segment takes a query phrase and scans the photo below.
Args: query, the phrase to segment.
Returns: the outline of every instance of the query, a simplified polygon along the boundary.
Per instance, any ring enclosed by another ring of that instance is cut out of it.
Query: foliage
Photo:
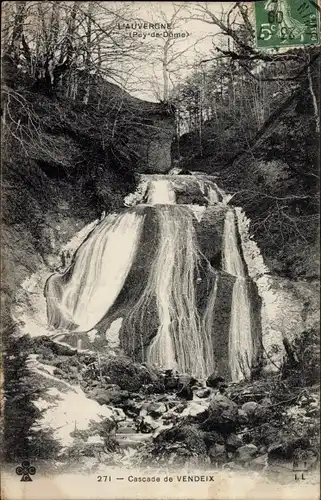
[[[28,369],[27,362],[28,357],[32,350],[32,344],[28,336],[21,336],[19,337],[12,335],[4,337],[5,343],[3,354],[4,366],[4,398],[5,402],[4,406],[3,455],[5,460],[9,462],[17,462],[27,458],[35,460],[45,458],[54,458],[60,449],[58,443],[54,440],[50,431],[37,430],[33,427],[37,420],[41,419],[41,412],[33,403],[43,394],[43,389],[37,380],[36,376]]]
[[[288,383],[297,387],[305,387],[312,386],[319,383],[320,371],[320,333],[314,329],[310,329],[303,332],[301,335],[297,336],[287,350],[287,355],[285,358],[282,368],[283,377],[286,378]]]
[[[293,278],[302,277],[314,280],[318,276],[317,261],[318,249],[317,240],[319,204],[317,183],[319,177],[318,154],[319,121],[318,96],[319,55],[316,48],[297,48],[281,52],[277,50],[262,52],[255,48],[253,22],[249,10],[244,3],[238,2],[220,16],[210,4],[197,4],[192,15],[220,29],[220,36],[213,38],[213,49],[207,58],[200,60],[191,74],[174,89],[172,97],[177,107],[177,116],[180,130],[185,132],[173,145],[173,153],[177,165],[193,170],[219,175],[218,183],[223,189],[234,194],[232,203],[243,207],[251,222],[250,231],[261,249],[266,262],[272,272]]]

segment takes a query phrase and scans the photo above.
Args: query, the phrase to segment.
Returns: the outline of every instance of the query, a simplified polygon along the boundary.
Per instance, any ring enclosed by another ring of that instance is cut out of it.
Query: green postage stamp
[[[306,45],[315,45],[320,43],[320,7],[317,0],[264,0],[260,1],[256,1],[254,9],[255,14],[256,36],[256,43],[258,48],[267,48],[286,47]]]

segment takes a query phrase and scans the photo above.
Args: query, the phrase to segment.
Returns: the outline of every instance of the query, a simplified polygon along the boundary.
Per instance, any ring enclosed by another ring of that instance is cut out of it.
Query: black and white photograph
[[[320,484],[320,355],[319,248],[320,104],[320,3],[316,0],[263,0],[250,2],[102,1],[16,0],[1,3],[1,359],[2,363],[1,474],[3,499],[12,500],[318,500]]]

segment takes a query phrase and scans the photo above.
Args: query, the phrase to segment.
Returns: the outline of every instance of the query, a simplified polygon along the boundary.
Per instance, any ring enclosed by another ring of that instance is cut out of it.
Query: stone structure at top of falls
[[[161,102],[151,102],[135,97],[111,82],[104,82],[104,98],[110,107],[110,111],[111,117],[117,108],[118,109],[114,124],[115,128],[114,133],[115,137],[120,136],[121,140],[126,142],[126,148],[133,153],[133,157],[138,161],[136,167],[139,172],[157,172],[162,173],[167,172],[171,163],[171,152],[172,142],[176,133],[175,118],[175,109],[172,104]]]
[[[183,176],[145,175],[136,193],[126,198],[124,211],[119,214],[110,214],[99,223],[77,250],[70,266],[65,273],[52,275],[47,282],[45,291],[49,324],[71,342],[81,338],[90,346],[89,337],[99,339],[102,348],[114,347],[118,343],[123,350],[133,358],[166,368],[172,368],[204,378],[214,372],[234,380],[249,377],[260,356],[261,339],[260,320],[260,301],[255,286],[249,278],[243,257],[233,210],[222,202],[222,194],[212,180],[202,176]]]

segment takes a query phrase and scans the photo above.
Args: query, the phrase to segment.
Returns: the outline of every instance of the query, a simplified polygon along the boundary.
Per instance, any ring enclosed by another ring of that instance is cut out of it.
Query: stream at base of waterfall
[[[166,369],[174,369],[203,379],[213,373],[222,374],[234,382],[250,377],[252,369],[260,355],[260,311],[251,301],[254,290],[243,255],[234,208],[228,205],[226,196],[209,177],[200,175],[144,175],[137,191],[125,199],[125,207],[121,214],[108,214],[97,224],[78,248],[65,272],[50,276],[45,287],[48,321],[50,327],[63,335],[66,342],[84,333],[102,340],[110,348],[118,346],[135,359]]]

